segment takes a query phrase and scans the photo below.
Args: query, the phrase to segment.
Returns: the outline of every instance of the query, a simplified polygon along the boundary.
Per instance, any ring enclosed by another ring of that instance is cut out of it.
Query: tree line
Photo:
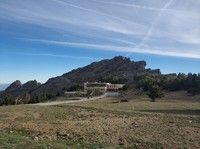
[[[164,96],[164,91],[175,91],[186,90],[188,93],[189,94],[193,96],[199,94],[200,94],[200,74],[196,74],[188,73],[187,75],[183,73],[179,73],[178,75],[174,74],[162,75],[140,75],[135,78],[135,79],[137,83],[136,87],[141,89],[149,95],[149,97],[153,100],[151,101],[155,101],[155,98],[159,98],[163,96]]]

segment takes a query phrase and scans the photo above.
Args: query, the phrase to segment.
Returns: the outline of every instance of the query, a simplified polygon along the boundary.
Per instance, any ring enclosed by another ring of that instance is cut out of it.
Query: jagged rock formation
[[[160,71],[158,68],[157,70],[145,69],[146,65],[146,62],[144,61],[135,62],[130,60],[129,58],[118,56],[119,57],[115,57],[112,59],[108,59],[97,62],[93,62],[93,63],[85,67],[76,69],[64,74],[61,76],[49,79],[46,83],[42,85],[36,90],[32,92],[32,94],[36,94],[45,92],[47,93],[56,94],[64,89],[66,89],[72,86],[77,84],[82,86],[84,82],[94,82],[99,81],[104,82],[119,83],[123,83],[132,84],[134,81],[134,77],[138,74],[150,73],[151,74],[160,75]]]
[[[37,96],[39,94],[48,94],[55,95],[62,92],[64,89],[64,88],[66,89],[72,85],[74,84],[69,80],[69,79],[62,76],[57,77],[53,78],[52,78],[48,80],[45,84],[41,85],[38,89],[34,90],[31,94],[34,96]]]
[[[18,80],[17,80],[11,84],[5,91],[6,92],[11,92],[19,89],[22,85],[22,83]]]
[[[4,91],[1,93],[7,94],[11,94],[13,96],[18,96],[26,93],[30,93],[34,90],[38,88],[41,84],[42,83],[38,83],[36,80],[30,81],[26,82],[28,83],[23,84],[18,80],[14,82]]]

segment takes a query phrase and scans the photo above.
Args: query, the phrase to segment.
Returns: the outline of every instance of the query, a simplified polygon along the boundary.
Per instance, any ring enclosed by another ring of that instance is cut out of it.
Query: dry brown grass
[[[10,106],[0,107],[0,129],[4,130],[25,131],[34,136],[36,136],[40,139],[59,140],[65,140],[73,142],[80,142],[86,144],[100,144],[105,147],[109,147],[114,148],[118,146],[127,148],[129,147],[134,148],[200,148],[200,118],[199,113],[200,107],[200,103],[196,102],[166,102],[164,101],[153,103],[146,101],[137,102],[133,101],[126,103],[114,103],[112,99],[106,99],[74,104],[51,106],[43,107],[30,105]]]

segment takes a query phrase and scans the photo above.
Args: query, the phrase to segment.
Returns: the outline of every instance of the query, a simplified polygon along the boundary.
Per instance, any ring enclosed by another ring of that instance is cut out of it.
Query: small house
[[[88,83],[84,83],[84,91],[87,92],[89,90],[95,90],[97,89],[103,93],[105,93],[106,96],[119,96],[119,90],[124,87],[124,84],[115,84],[107,83],[91,82],[86,82]]]

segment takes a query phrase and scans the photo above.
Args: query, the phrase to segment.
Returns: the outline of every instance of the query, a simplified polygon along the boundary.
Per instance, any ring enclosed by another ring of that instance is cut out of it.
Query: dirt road
[[[105,97],[105,95],[100,96],[94,97],[88,99],[88,98],[79,97],[78,99],[80,100],[73,100],[59,101],[55,101],[42,103],[32,104],[31,105],[46,106],[57,105],[62,104],[73,103],[82,102],[94,100],[100,99]]]

